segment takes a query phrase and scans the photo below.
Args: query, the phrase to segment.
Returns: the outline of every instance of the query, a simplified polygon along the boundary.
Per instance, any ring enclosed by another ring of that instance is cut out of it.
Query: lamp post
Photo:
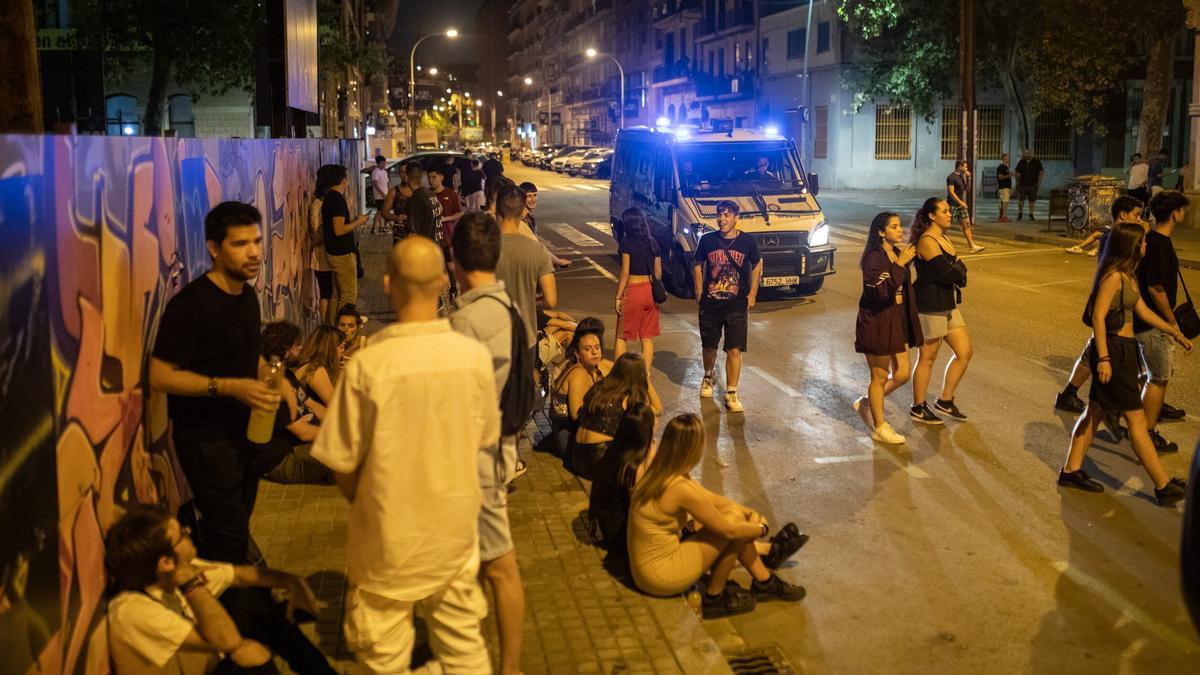
[[[620,94],[619,98],[620,104],[620,108],[618,118],[618,130],[623,129],[623,123],[625,104],[625,77],[623,68],[618,60],[611,55],[599,52],[593,48],[588,48],[585,53],[589,60],[598,56],[602,56],[608,58],[615,64],[618,69],[620,77]]]
[[[542,82],[542,89],[546,96],[548,113],[547,122],[547,131],[545,143],[548,145],[553,143],[552,132],[552,99],[547,86]],[[525,77],[523,81],[525,85],[532,85],[533,81],[531,77]]]
[[[408,114],[410,133],[411,151],[416,151],[416,119],[415,96],[415,53],[419,45],[424,41],[432,37],[443,36],[451,39],[458,36],[458,31],[452,28],[440,33],[434,33],[423,36],[416,41],[410,51],[409,86],[409,99]],[[435,70],[431,71],[436,74]]]

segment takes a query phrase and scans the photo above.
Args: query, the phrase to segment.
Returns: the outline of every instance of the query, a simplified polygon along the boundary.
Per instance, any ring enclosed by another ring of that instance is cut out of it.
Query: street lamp
[[[410,140],[412,144],[412,149],[415,150],[416,146],[416,129],[415,118],[416,114],[415,101],[415,53],[419,45],[427,39],[439,36],[444,36],[451,39],[458,36],[458,30],[451,28],[442,33],[434,33],[423,36],[416,41],[410,51],[409,86],[409,102]],[[430,72],[436,75],[436,69],[431,69]]]
[[[609,59],[617,66],[620,76],[620,109],[618,119],[618,129],[623,129],[623,122],[625,106],[625,77],[623,68],[618,60],[614,57],[608,54],[599,52],[593,48],[588,48],[585,52],[586,56],[590,59],[600,55]]]
[[[546,143],[548,144],[553,143],[552,110],[552,99],[547,85],[543,82],[542,87],[547,99],[547,110],[548,108]],[[532,85],[534,80],[530,77],[525,77],[523,81],[527,85]]]
[[[438,73],[438,68],[436,67],[432,67],[428,69],[429,74],[436,76]]]

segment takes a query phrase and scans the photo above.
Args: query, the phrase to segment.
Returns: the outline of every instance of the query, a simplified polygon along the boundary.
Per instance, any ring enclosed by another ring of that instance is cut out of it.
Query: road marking
[[[870,448],[885,459],[902,470],[911,477],[919,479],[927,479],[931,475],[919,467],[902,460],[886,449],[879,453],[879,449],[876,445],[874,440],[868,437],[860,437],[859,442],[862,445]]]
[[[1047,286],[1067,284],[1076,283],[1084,281],[1092,281],[1091,277],[1081,278],[1061,280],[1025,285],[1019,287],[1030,289]]]
[[[548,226],[561,236],[568,240],[577,247],[586,248],[603,247],[603,243],[591,237],[566,223],[550,223]]]
[[[1157,637],[1182,653],[1189,654],[1196,652],[1200,646],[1186,635],[1180,633],[1170,626],[1154,617],[1131,602],[1111,587],[1064,561],[1055,561],[1049,564],[1057,571],[1103,600],[1116,610],[1140,624]]]
[[[582,260],[586,261],[590,266],[606,278],[614,282],[618,281],[617,277],[600,265],[590,257],[586,256],[582,256]]]
[[[1066,374],[1069,375],[1071,371],[1053,366],[1050,365],[1044,362],[1021,354],[1017,354],[1018,358],[1041,367],[1047,368],[1062,374]]]
[[[764,370],[756,366],[750,366],[746,369],[754,373],[771,384],[784,393],[793,398],[797,398],[802,397],[802,394]]]
[[[610,222],[596,221],[587,221],[586,223],[588,226],[598,230],[611,237],[613,236],[612,231],[612,226]]]
[[[1027,249],[999,252],[991,253],[969,254],[962,259],[967,260],[998,258],[1025,255],[1030,255],[1061,252],[1059,248],[1046,248],[1044,249]]]
[[[573,185],[578,189],[592,191],[601,191],[604,189],[602,188],[590,185],[579,184],[578,183]]]
[[[667,315],[673,319],[680,330],[689,332],[698,337],[699,337],[700,333],[696,324],[690,321],[684,319],[678,315]]]
[[[873,461],[878,458],[873,452],[867,454],[826,457],[817,457],[813,460],[819,464],[828,464],[858,462]]]
[[[1139,477],[1135,476],[1128,478],[1116,492],[1116,496],[1129,497],[1138,493],[1145,485]]]

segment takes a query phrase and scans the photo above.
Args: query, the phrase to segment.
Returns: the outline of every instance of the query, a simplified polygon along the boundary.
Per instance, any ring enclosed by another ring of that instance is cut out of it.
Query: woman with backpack
[[[641,344],[641,354],[649,370],[653,359],[653,341],[660,333],[660,316],[652,288],[652,280],[662,279],[662,263],[657,244],[651,235],[643,212],[638,207],[630,207],[622,213],[623,234],[619,243],[621,269],[615,299],[615,307],[617,318],[617,331],[615,343],[615,354],[618,358],[625,353],[628,340],[639,340]]]
[[[646,404],[634,403],[625,410],[612,441],[598,462],[589,497],[588,522],[593,539],[608,551],[624,551],[626,546],[626,524],[632,490],[654,457],[654,436],[656,417],[654,411]]]
[[[757,550],[756,540],[767,537],[770,527],[758,513],[704,488],[689,475],[705,454],[705,435],[703,422],[697,415],[683,414],[669,421],[653,459],[633,492],[627,526],[627,545],[632,576],[639,590],[658,597],[680,594],[700,581],[703,589],[701,605],[704,618],[718,618],[753,611],[757,601],[776,599],[796,602],[805,596],[805,588],[784,581],[766,567]],[[730,573],[739,562],[753,578],[749,591],[728,582]],[[700,527],[693,535],[680,538],[689,521]]]
[[[1101,252],[1096,275],[1083,318],[1093,331],[1093,337],[1085,349],[1093,375],[1087,406],[1073,429],[1068,453],[1057,479],[1058,485],[1093,492],[1103,492],[1102,484],[1090,478],[1082,466],[1098,426],[1108,410],[1123,414],[1134,451],[1153,483],[1156,502],[1161,506],[1171,506],[1184,497],[1187,483],[1181,478],[1170,478],[1163,469],[1149,433],[1139,387],[1140,349],[1133,332],[1134,314],[1153,327],[1171,335],[1178,344],[1190,352],[1192,345],[1178,328],[1170,326],[1145,304],[1139,291],[1136,276],[1137,265],[1145,251],[1145,230],[1138,224],[1118,223],[1111,229],[1108,241]]]
[[[572,470],[578,475],[589,480],[593,479],[595,464],[603,455],[614,438],[626,409],[636,403],[647,404],[656,415],[661,414],[663,408],[655,389],[649,381],[644,360],[636,354],[627,353],[616,360],[608,374],[589,389],[584,397],[577,419],[578,425],[570,455]]]

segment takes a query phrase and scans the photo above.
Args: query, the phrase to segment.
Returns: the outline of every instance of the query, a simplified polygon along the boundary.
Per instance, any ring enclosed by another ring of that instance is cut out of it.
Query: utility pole
[[[965,159],[972,174],[967,193],[969,215],[974,223],[977,150],[976,146],[977,132],[975,60],[975,0],[960,0],[959,72],[960,76],[960,144],[959,157]]]
[[[5,105],[0,107],[0,132],[11,133],[40,134],[44,129],[41,88],[36,41],[36,26],[32,3],[16,0],[0,3],[7,18],[0,26],[0,44],[5,44],[5,57],[0,63],[0,90],[3,94]]]

